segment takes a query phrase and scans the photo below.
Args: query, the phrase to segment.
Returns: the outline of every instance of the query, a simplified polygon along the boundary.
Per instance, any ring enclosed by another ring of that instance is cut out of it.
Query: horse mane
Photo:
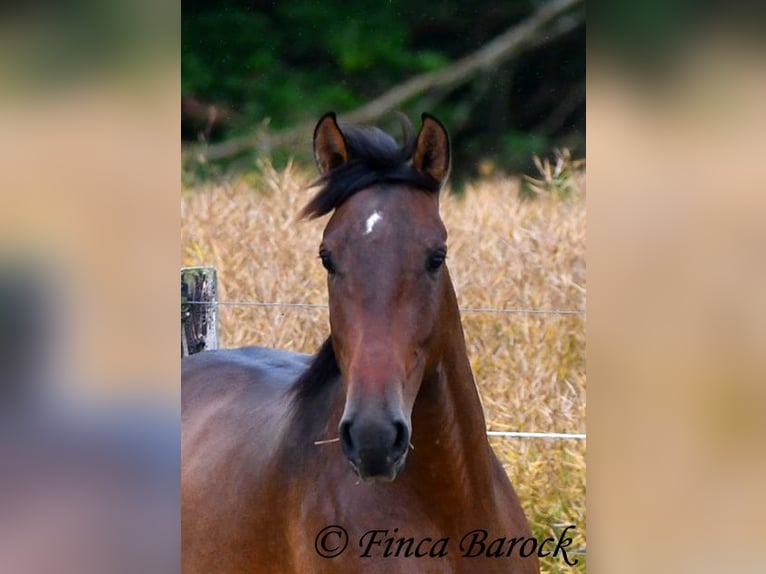
[[[406,142],[399,146],[394,138],[376,127],[349,125],[341,125],[341,129],[347,148],[349,160],[325,174],[311,184],[310,188],[322,186],[301,212],[301,217],[311,219],[323,216],[339,206],[356,193],[375,184],[388,183],[405,183],[430,193],[438,193],[441,184],[429,175],[416,170],[410,163],[416,146],[416,137],[411,135],[412,126],[408,119],[401,115]]]
[[[303,403],[308,402],[322,394],[331,382],[337,380],[340,373],[333,348],[331,337],[328,336],[312,359],[309,366],[292,385],[291,392],[293,399],[296,403]]]

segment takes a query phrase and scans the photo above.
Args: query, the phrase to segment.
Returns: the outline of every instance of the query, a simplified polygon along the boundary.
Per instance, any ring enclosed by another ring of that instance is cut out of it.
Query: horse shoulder
[[[269,550],[251,539],[252,533],[262,529],[269,518],[267,499],[272,495],[276,455],[286,432],[286,415],[290,405],[285,393],[308,365],[308,356],[277,350],[250,347],[229,351],[208,351],[183,360],[182,370],[182,497],[184,562],[194,571],[204,571],[235,572]],[[242,551],[236,555],[226,551],[231,540],[243,540]],[[284,548],[283,542],[279,539],[277,545]]]

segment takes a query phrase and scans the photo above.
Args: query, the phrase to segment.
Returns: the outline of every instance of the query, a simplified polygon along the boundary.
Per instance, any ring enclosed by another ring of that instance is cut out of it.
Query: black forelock
[[[420,172],[412,167],[411,162],[415,147],[416,137],[409,137],[403,145],[399,145],[394,138],[376,127],[340,125],[350,159],[318,179],[310,187],[322,186],[316,194],[301,212],[302,217],[315,218],[326,214],[338,207],[354,194],[375,184],[386,183],[404,183],[433,194],[439,191],[441,184],[429,175]],[[405,124],[405,133],[409,132],[411,126]]]

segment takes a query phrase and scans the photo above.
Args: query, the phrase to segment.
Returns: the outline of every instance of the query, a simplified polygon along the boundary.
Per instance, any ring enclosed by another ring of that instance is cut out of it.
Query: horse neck
[[[437,328],[443,337],[441,351],[436,359],[436,366],[424,380],[413,409],[412,420],[414,450],[408,463],[413,467],[413,478],[421,482],[422,490],[440,498],[467,502],[472,510],[483,512],[479,499],[490,500],[492,491],[492,461],[483,412],[467,353],[456,297],[451,282],[446,280],[441,319]]]

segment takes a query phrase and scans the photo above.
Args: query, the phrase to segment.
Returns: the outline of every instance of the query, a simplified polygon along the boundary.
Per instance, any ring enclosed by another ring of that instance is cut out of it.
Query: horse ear
[[[422,113],[422,126],[416,140],[415,150],[413,156],[413,167],[420,172],[430,176],[442,185],[447,178],[450,170],[450,143],[448,133],[441,122],[429,114]]]
[[[329,112],[322,117],[317,124],[314,131],[313,142],[313,151],[316,164],[321,175],[325,175],[332,170],[348,161],[349,155],[345,139],[337,123],[336,114],[333,112]]]

